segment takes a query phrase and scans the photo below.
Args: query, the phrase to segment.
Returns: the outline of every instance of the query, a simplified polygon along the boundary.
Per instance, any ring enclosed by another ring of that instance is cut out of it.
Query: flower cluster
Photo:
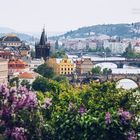
[[[136,140],[136,136],[134,131],[130,132],[128,134],[128,140]]]
[[[47,108],[52,105],[52,99],[50,98],[46,98],[45,101],[44,107]]]
[[[26,140],[25,133],[25,132],[24,128],[20,127],[16,127],[11,125],[12,123],[13,118],[15,118],[18,113],[21,109],[33,109],[37,107],[38,103],[36,95],[34,92],[29,91],[24,87],[19,87],[18,89],[14,88],[7,88],[7,86],[3,84],[1,85],[0,86],[0,118],[1,118],[0,122],[0,126],[6,125],[5,126],[6,130],[5,131],[6,135],[11,139],[18,140]]]
[[[119,117],[122,124],[127,124],[127,122],[131,120],[132,116],[128,111],[123,111],[123,109],[119,109],[118,112]]]
[[[78,110],[78,113],[82,115],[82,114],[86,113],[86,109],[82,104]]]
[[[105,118],[105,122],[106,124],[110,124],[111,122],[110,117],[110,113],[108,112],[106,112]]]
[[[7,130],[6,133],[6,135],[10,138],[8,139],[17,140],[27,140],[27,138],[25,134],[25,129],[21,127],[15,127],[11,130]]]

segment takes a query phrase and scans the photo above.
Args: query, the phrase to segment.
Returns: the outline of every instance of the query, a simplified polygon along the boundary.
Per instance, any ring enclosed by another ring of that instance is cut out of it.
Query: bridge
[[[139,88],[140,86],[140,74],[111,74],[107,75],[78,75],[75,77],[68,77],[68,79],[69,79],[71,83],[83,84],[88,83],[91,81],[98,81],[102,83],[107,81],[116,82],[117,82],[123,79],[129,79],[135,82],[138,86]]]
[[[113,63],[117,65],[117,68],[123,68],[124,65],[127,65],[131,63],[140,63],[140,59],[131,59],[117,60],[110,60],[107,59],[103,60],[97,60],[93,61],[95,60],[92,61],[93,65],[95,65],[101,63]]]

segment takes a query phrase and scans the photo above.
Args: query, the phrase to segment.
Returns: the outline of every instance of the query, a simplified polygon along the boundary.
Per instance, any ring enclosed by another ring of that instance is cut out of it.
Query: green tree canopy
[[[99,66],[95,66],[97,67],[92,68],[92,70],[91,70],[93,74],[101,74],[101,67]]]
[[[111,74],[112,72],[112,70],[107,68],[104,68],[102,72],[104,75]]]
[[[48,79],[47,79],[43,77],[40,77],[36,78],[36,80],[32,83],[32,87],[34,90],[43,92],[43,93],[47,91],[48,83]]]
[[[39,68],[35,69],[35,73],[36,72],[43,76],[44,77],[48,78],[52,78],[55,74],[52,68],[50,67],[46,64],[43,64],[39,66],[37,67]]]
[[[27,89],[30,90],[31,84],[30,85],[29,81],[25,80],[22,80],[20,84],[23,86],[26,86]]]

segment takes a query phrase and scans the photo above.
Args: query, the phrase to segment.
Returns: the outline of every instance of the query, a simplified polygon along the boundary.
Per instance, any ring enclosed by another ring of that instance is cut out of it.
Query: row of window
[[[73,67],[73,65],[61,65],[61,67]]]
[[[61,68],[61,70],[73,70],[73,68]]]
[[[21,45],[18,43],[6,43],[6,45]]]
[[[71,74],[73,72],[61,72],[61,74]]]

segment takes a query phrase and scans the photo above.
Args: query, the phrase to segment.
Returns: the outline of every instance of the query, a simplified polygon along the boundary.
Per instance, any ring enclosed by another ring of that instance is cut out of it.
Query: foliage
[[[32,87],[34,90],[43,92],[43,93],[47,91],[48,83],[48,79],[47,79],[43,77],[37,77],[33,83],[32,82]]]
[[[133,52],[135,51],[133,50],[132,46],[130,42],[129,44],[122,56],[128,58],[140,58],[140,53]]]
[[[56,40],[55,45],[55,49],[59,49],[59,45],[58,40]]]
[[[65,81],[63,82],[68,82],[67,78],[65,76],[61,75],[56,75],[58,76],[54,76],[52,79],[58,82]]]
[[[62,58],[66,57],[65,51],[55,51],[54,53],[53,51],[50,57],[55,58]]]
[[[92,139],[101,140],[134,140],[138,139],[139,125],[138,119],[136,120],[139,115],[139,106],[136,99],[136,96],[134,96],[135,91],[129,91],[121,89],[116,89],[115,83],[108,82],[101,84],[92,82],[86,85],[82,85],[80,88],[69,85],[65,83],[59,83],[55,81],[49,80],[49,87],[53,86],[45,93],[38,92],[36,93],[29,91],[22,87],[15,89],[8,89],[5,85],[1,85],[0,88],[0,133],[5,139],[18,140],[65,140],[73,140],[77,139],[84,140],[94,140]]]
[[[9,80],[9,86],[13,87],[14,86],[18,87],[19,85],[19,78],[17,77],[15,77]]]
[[[102,72],[104,75],[111,74],[112,72],[112,70],[107,68],[104,68]]]
[[[96,36],[101,35],[106,35],[111,36],[109,37],[116,36],[122,38],[129,38],[138,37],[139,39],[140,33],[138,31],[139,27],[140,29],[140,24],[138,23],[135,23],[131,24],[110,24],[96,25],[87,27],[83,27],[76,30],[70,31],[62,35],[52,37],[50,38],[57,40],[55,39],[59,39],[63,37],[68,38],[84,38],[91,37],[94,36],[90,33],[94,33]],[[131,31],[133,30],[134,32]]]
[[[93,74],[101,74],[101,67],[99,66],[95,66],[97,67],[92,68],[92,70],[91,70]]]
[[[53,69],[46,64],[43,64],[39,66],[37,67],[39,68],[35,69],[35,73],[36,72],[43,76],[43,77],[50,78],[51,78],[55,75]]]
[[[29,91],[31,87],[31,86],[30,82],[26,80],[22,80],[20,84],[22,85],[20,86],[25,86]]]

